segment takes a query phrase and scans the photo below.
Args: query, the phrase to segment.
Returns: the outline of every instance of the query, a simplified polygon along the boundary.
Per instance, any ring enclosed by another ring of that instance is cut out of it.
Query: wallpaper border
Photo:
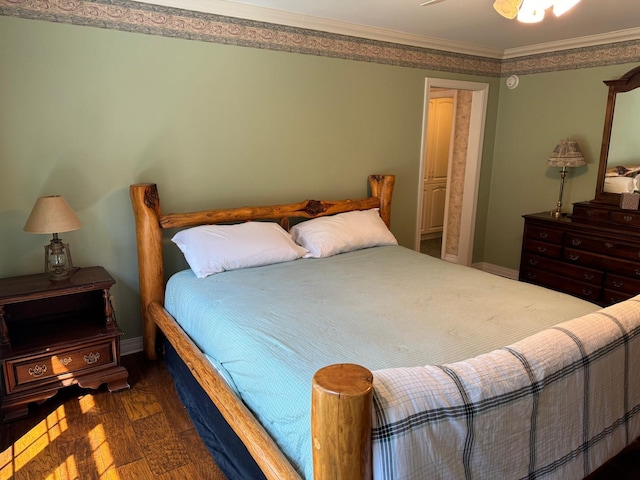
[[[640,39],[636,40],[513,58],[504,60],[385,42],[286,26],[123,0],[0,0],[0,15],[117,30],[223,44],[306,54],[455,73],[496,77],[520,74],[538,73],[640,61]]]

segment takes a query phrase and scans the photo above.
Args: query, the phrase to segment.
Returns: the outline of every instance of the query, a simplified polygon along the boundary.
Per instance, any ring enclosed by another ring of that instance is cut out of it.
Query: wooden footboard
[[[254,207],[172,214],[161,214],[158,191],[155,184],[139,184],[129,186],[136,227],[144,353],[150,359],[157,359],[156,338],[159,327],[241,440],[268,478],[276,480],[296,479],[300,477],[264,429],[199,350],[164,308],[164,274],[162,240],[162,230],[166,228],[182,228],[205,224],[259,220],[275,220],[288,229],[289,218],[312,218],[356,210],[379,208],[381,217],[389,227],[391,200],[395,179],[393,175],[373,175],[369,177],[371,196],[357,200],[323,201],[307,200],[294,204]],[[312,391],[312,436],[314,476],[315,480],[332,479],[371,479],[371,445],[372,373],[365,368],[351,364],[329,365],[314,375]]]

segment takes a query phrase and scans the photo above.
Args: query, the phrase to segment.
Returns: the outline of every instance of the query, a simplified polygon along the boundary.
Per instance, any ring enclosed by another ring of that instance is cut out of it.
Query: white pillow
[[[260,222],[257,221],[231,225],[207,225],[195,227],[178,232],[171,240],[181,249],[191,269],[199,279],[219,272],[283,262],[294,260],[305,255],[307,250],[294,243],[290,235],[279,224],[272,222]]]
[[[322,258],[337,254],[370,247],[384,245],[397,245],[398,242],[379,215],[379,208],[347,212],[331,216],[321,217],[302,222],[292,227],[290,232],[294,241],[309,251],[304,258]]]

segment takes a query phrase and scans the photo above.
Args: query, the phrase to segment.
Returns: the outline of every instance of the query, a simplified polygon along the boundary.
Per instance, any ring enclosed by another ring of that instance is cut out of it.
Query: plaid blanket
[[[550,328],[514,344],[468,360],[446,365],[374,370],[373,472],[376,480],[405,479],[559,479],[566,480],[583,478],[618,452],[640,434],[640,296]]]

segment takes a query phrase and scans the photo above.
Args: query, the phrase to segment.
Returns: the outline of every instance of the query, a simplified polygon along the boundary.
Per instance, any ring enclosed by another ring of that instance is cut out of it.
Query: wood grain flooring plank
[[[131,421],[136,421],[162,412],[162,407],[154,393],[151,384],[144,379],[136,383],[135,389],[131,389],[130,394],[122,397],[122,404]]]
[[[144,453],[137,440],[135,431],[131,423],[127,421],[128,417],[124,410],[103,415],[99,417],[116,467],[137,461],[144,458]]]
[[[226,480],[226,478],[213,460],[208,450],[201,440],[195,428],[179,433],[178,436],[180,442],[185,445],[189,445],[187,451],[191,461],[191,465],[199,476],[196,478],[211,480]]]

